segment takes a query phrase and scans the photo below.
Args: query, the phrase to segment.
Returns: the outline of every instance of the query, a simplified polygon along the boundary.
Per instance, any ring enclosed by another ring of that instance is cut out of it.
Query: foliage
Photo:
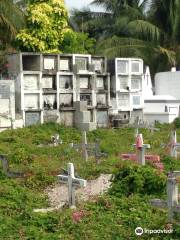
[[[94,53],[94,49],[95,39],[90,38],[89,39],[88,34],[84,33],[75,32],[71,30],[69,30],[64,34],[64,38],[61,45],[61,48],[64,53],[74,53],[85,54],[89,53],[93,54]]]
[[[180,118],[176,118],[176,120],[175,118],[173,122],[175,129],[179,129],[180,127]]]
[[[172,0],[173,1],[155,0],[127,0],[123,1],[119,0],[94,0],[92,4],[95,6],[99,6],[105,9],[100,12],[95,12],[88,9],[78,10],[74,10],[71,19],[74,24],[75,28],[89,33],[89,35],[97,40],[96,53],[100,54],[104,53],[108,58],[121,57],[139,57],[143,58],[146,64],[150,65],[151,71],[154,73],[162,70],[166,70],[172,66],[180,64],[179,52],[180,50],[179,46],[180,42],[179,33],[180,19],[179,15],[180,1]]]
[[[0,50],[3,50],[8,48],[12,42],[16,35],[18,30],[23,27],[25,23],[23,13],[13,1],[14,0],[1,0],[0,3]]]
[[[116,172],[113,180],[112,187],[110,190],[110,194],[117,196],[125,195],[128,196],[131,194],[139,193],[140,194],[153,194],[157,194],[161,195],[163,193],[162,189],[165,189],[166,181],[166,176],[160,173],[155,169],[152,170],[152,168],[148,166],[143,167],[139,165],[135,164],[125,163],[127,164],[120,164],[119,168]]]
[[[64,34],[67,30],[68,26],[67,19],[67,12],[65,8],[64,4],[62,0],[46,0],[42,1],[31,1],[27,8],[27,28],[20,31],[16,38],[17,39],[17,43],[19,47],[22,51],[30,51],[51,52],[58,52],[63,39]]]
[[[159,131],[152,133],[147,129],[141,129],[145,142],[150,143],[152,148],[150,152],[162,155],[161,159],[165,165],[165,170],[164,174],[159,173],[151,166],[142,167],[129,162],[125,162],[120,159],[119,154],[125,152],[134,152],[132,145],[134,141],[134,129],[127,128],[117,129],[98,129],[87,134],[88,142],[94,142],[96,138],[100,139],[100,150],[108,153],[108,158],[102,159],[98,166],[92,156],[88,162],[84,162],[80,153],[68,147],[70,142],[78,143],[81,139],[81,132],[73,128],[69,128],[52,123],[28,127],[21,129],[3,131],[0,135],[0,153],[9,153],[8,158],[11,170],[25,172],[27,178],[19,179],[9,179],[0,170],[0,178],[1,182],[0,189],[0,239],[32,239],[55,240],[60,239],[67,240],[88,239],[97,240],[104,239],[121,240],[128,239],[137,240],[134,230],[138,226],[149,229],[163,229],[167,227],[167,210],[155,208],[150,205],[149,200],[155,197],[163,199],[165,195],[166,172],[180,169],[180,162],[167,156],[166,150],[160,146],[162,142],[168,143],[169,139],[168,134],[173,126],[166,124],[162,125],[158,124]],[[50,207],[44,191],[46,187],[57,182],[57,174],[61,173],[61,168],[66,169],[68,162],[73,162],[75,166],[76,174],[86,179],[93,179],[103,173],[114,173],[115,175],[111,190],[103,195],[95,198],[90,202],[79,203],[75,211],[70,209],[64,208],[60,211],[56,211],[47,213],[35,213],[32,209]],[[177,222],[174,222],[172,226],[174,231],[172,235],[152,235],[144,234],[141,238],[146,240],[153,239],[170,239],[174,240],[180,238],[180,229]],[[51,137],[54,133],[58,133],[64,144],[56,147],[51,147],[47,145],[50,141]],[[40,148],[38,144],[45,144]],[[180,131],[178,130],[177,135],[179,135]]]

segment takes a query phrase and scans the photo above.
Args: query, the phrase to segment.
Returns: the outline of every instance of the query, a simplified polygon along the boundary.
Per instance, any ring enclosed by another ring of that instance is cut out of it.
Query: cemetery
[[[180,86],[180,20],[179,16],[180,1],[146,0],[93,0],[84,1],[80,0],[1,0],[0,5],[0,240],[138,240],[180,240]]]

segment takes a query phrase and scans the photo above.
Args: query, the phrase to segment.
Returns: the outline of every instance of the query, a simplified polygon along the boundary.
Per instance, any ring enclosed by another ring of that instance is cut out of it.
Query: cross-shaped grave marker
[[[136,138],[136,143],[132,145],[136,147],[136,155],[138,163],[142,165],[145,165],[145,150],[150,148],[150,144],[144,144],[143,142],[143,138],[142,134],[138,134]]]
[[[171,134],[171,138],[169,146],[170,146],[170,156],[176,158],[177,158],[178,153],[177,152],[177,148],[180,147],[180,143],[177,143],[177,136],[176,131],[172,131]]]
[[[68,175],[58,175],[60,182],[68,184],[68,199],[69,207],[75,207],[75,188],[78,187],[85,187],[87,183],[87,181],[83,179],[79,178],[76,178],[74,174],[74,167],[73,163],[68,163]]]
[[[82,134],[82,142],[81,144],[77,144],[71,143],[70,146],[76,149],[81,149],[82,151],[82,156],[85,160],[86,162],[88,159],[88,155],[92,154],[94,155],[96,159],[96,163],[98,164],[99,162],[99,158],[103,156],[107,156],[107,154],[105,153],[101,153],[100,150],[100,146],[98,138],[95,143],[92,143],[88,144],[87,141],[87,136],[85,131],[83,131]]]
[[[125,160],[130,160],[137,161],[139,164],[144,165],[145,165],[145,161],[151,161],[155,167],[156,167],[162,171],[163,171],[163,165],[160,161],[160,156],[158,155],[150,155],[152,154],[145,155],[145,150],[150,148],[150,145],[148,144],[143,144],[143,138],[142,134],[138,134],[136,137],[135,142],[136,143],[132,145],[135,147],[136,147],[136,154],[129,153],[123,154],[121,154],[121,158]]]
[[[150,202],[152,205],[161,208],[168,208],[168,220],[171,221],[172,221],[174,217],[174,213],[176,212],[180,212],[180,206],[178,202],[178,185],[179,183],[177,179],[180,175],[180,171],[174,171],[168,175],[167,184],[167,200],[153,199]]]

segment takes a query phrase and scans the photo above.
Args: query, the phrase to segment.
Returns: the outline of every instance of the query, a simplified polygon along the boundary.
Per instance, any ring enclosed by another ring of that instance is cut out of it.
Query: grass
[[[161,143],[168,143],[171,125],[159,125],[160,130],[151,134],[149,130],[143,129],[144,143],[151,143],[151,148],[148,152],[160,155],[165,167],[165,171],[162,175],[151,166],[144,167],[135,165],[132,163],[124,163],[119,157],[121,153],[134,152],[132,145],[134,142],[134,129],[126,128],[116,130],[114,129],[98,129],[88,133],[88,142],[94,142],[96,138],[100,139],[100,143],[101,151],[108,152],[108,157],[100,160],[102,161],[98,166],[92,156],[86,163],[79,153],[68,146],[70,142],[77,143],[81,141],[81,134],[77,129],[71,128],[66,128],[57,124],[49,123],[43,125],[14,130],[8,130],[0,133],[0,153],[8,154],[8,159],[10,163],[10,169],[14,171],[21,171],[26,173],[27,177],[23,179],[9,179],[0,170],[0,240],[12,240],[16,239],[25,240],[33,239],[42,240],[55,240],[59,239],[66,240],[87,240],[85,239],[97,240],[104,239],[111,240],[138,239],[133,230],[138,226],[144,227],[148,229],[162,229],[166,227],[167,221],[167,211],[150,207],[149,200],[154,197],[165,198],[165,185],[167,172],[171,170],[180,170],[180,161],[172,158],[167,155],[167,150],[161,147]],[[78,222],[74,222],[73,217],[73,210],[67,209],[46,214],[32,212],[34,208],[41,208],[48,207],[48,201],[43,191],[48,186],[57,181],[56,175],[61,172],[61,168],[67,169],[67,162],[74,162],[76,173],[83,178],[88,179],[94,179],[102,173],[113,173],[116,175],[111,191],[102,196],[95,198],[93,202],[88,202],[78,205],[77,212],[83,211],[82,219]],[[176,220],[173,224],[174,233],[170,235],[149,235],[145,234],[140,238],[145,239],[180,239],[180,228]],[[59,133],[64,144],[56,147],[38,147],[39,144],[48,144],[52,134]],[[179,129],[176,134],[180,136]],[[163,187],[156,187],[157,184]]]

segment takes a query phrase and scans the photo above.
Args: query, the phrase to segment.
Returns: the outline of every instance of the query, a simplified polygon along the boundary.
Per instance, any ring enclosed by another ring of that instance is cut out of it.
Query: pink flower
[[[72,218],[75,223],[77,223],[81,221],[81,220],[85,215],[84,211],[81,211],[77,212],[73,212],[72,214]]]

